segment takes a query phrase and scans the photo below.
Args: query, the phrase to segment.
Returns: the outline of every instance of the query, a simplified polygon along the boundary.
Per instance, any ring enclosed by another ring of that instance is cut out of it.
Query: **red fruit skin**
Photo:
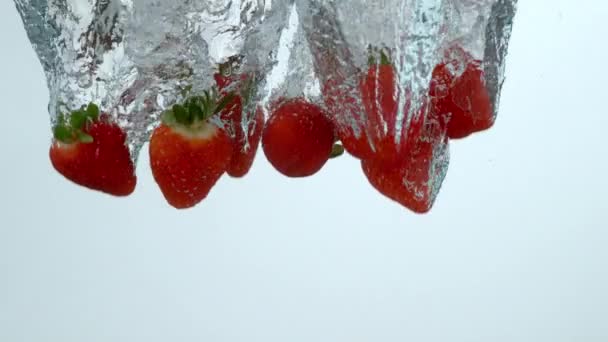
[[[396,90],[396,78],[395,71],[392,65],[374,65],[369,68],[367,73],[360,83],[362,102],[366,111],[373,136],[375,137],[374,143],[378,144],[395,136],[395,126],[398,107],[398,98]],[[388,129],[387,134],[383,130],[383,126],[385,122]]]
[[[372,65],[360,83],[360,88],[362,100],[368,119],[368,127],[375,150],[374,155],[374,159],[381,159],[385,163],[393,163],[398,161],[407,150],[407,145],[410,140],[406,131],[402,131],[399,140],[396,126],[399,101],[399,95],[396,88],[396,75],[393,65]],[[406,104],[407,107],[412,104]]]
[[[135,174],[134,165],[126,143],[126,134],[118,125],[109,122],[103,115],[100,120],[83,128],[85,132],[93,137],[93,142],[88,144],[82,143],[65,144],[57,141],[53,141],[49,154],[53,167],[67,179],[82,186],[116,196],[128,196],[134,191],[137,181]]]
[[[424,182],[424,174],[420,172],[412,171],[407,167],[394,166],[387,168],[382,165],[370,160],[364,160],[362,163],[362,168],[368,180],[373,187],[382,194],[416,213],[423,214],[429,212],[432,205],[425,190],[418,197],[415,188]],[[410,184],[408,183],[410,179],[414,179],[414,183]]]
[[[397,163],[407,151],[408,145],[412,144],[413,136],[417,136],[423,115],[427,108],[426,104],[421,107],[419,115],[410,119],[410,126],[400,132],[400,138],[397,129],[397,118],[400,95],[397,91],[396,84],[396,75],[393,66],[381,64],[371,66],[368,70],[358,81],[358,91],[362,101],[358,104],[355,90],[349,89],[345,82],[333,79],[325,83],[323,91],[325,102],[335,124],[337,134],[347,151],[352,155],[362,160],[381,159],[385,163]],[[404,110],[408,112],[412,104],[408,97],[405,102]],[[360,118],[354,113],[365,113],[364,117]],[[354,128],[358,128],[357,133]]]
[[[397,91],[395,70],[392,65],[380,64],[371,66],[368,70],[359,80],[359,91],[364,112],[366,116],[361,122],[355,122],[360,129],[359,134],[355,134],[352,121],[343,120],[336,124],[338,135],[346,150],[354,156],[363,160],[378,159],[385,163],[397,163],[407,151],[408,145],[412,143],[411,132],[424,116],[420,115],[410,119],[410,128],[397,132],[397,118],[400,96],[403,96]],[[328,106],[334,117],[340,117],[340,106],[351,105],[356,102],[350,92],[342,90],[340,86],[332,86],[331,82],[327,82],[324,92]],[[412,103],[407,97],[404,110],[408,112]],[[420,114],[426,113],[426,105],[420,109]],[[348,94],[338,94],[344,91]]]
[[[429,212],[433,205],[440,185],[443,180],[447,166],[437,162],[436,158],[442,158],[442,148],[447,148],[448,141],[446,136],[445,128],[437,121],[427,121],[418,135],[415,144],[410,145],[408,152],[397,164],[393,163],[387,164],[378,159],[362,160],[362,168],[370,184],[383,195],[397,202],[416,213],[423,214]]]
[[[248,137],[242,128],[240,120],[233,121],[235,129],[234,145],[234,149],[232,154],[231,161],[227,168],[227,172],[231,177],[238,178],[244,177],[250,170],[255,159],[260,142],[265,122],[265,118],[262,109],[258,107],[255,114],[254,120],[249,121],[247,129]]]
[[[353,156],[359,159],[365,159],[372,158],[374,152],[371,147],[369,138],[366,132],[362,127],[358,134],[356,134],[352,127],[346,126],[336,126],[336,133],[341,141],[346,151]]]
[[[219,73],[215,73],[213,76],[217,86],[220,90],[224,90],[229,87],[237,81],[244,82],[251,76],[246,73],[243,73],[227,75],[223,75]]]
[[[335,128],[335,132],[347,152],[358,159],[364,159],[373,158],[374,152],[371,147],[367,132],[366,121],[355,117],[361,108],[357,103],[355,91],[343,85],[337,79],[331,79],[323,86],[323,91],[325,103]],[[359,128],[356,132],[354,127]]]
[[[468,61],[465,71],[458,77],[454,77],[445,64],[439,64],[433,72],[430,94],[433,99],[434,111],[439,114],[445,116],[450,115],[447,125],[448,137],[452,139],[459,139],[464,138],[476,132],[486,130],[492,127],[495,119],[490,98],[484,80],[484,75],[481,69],[481,62],[477,60]]]
[[[223,123],[225,123],[225,128],[231,135],[236,137],[238,135],[241,137],[245,135],[241,126],[243,107],[242,98],[237,94],[230,103],[226,105],[225,109],[220,112],[220,117]],[[222,95],[226,95],[224,91],[222,91]]]
[[[243,115],[243,101],[241,97],[237,95],[231,103],[221,112],[220,117],[226,125],[228,130],[233,137],[234,143],[234,148],[231,161],[226,171],[229,176],[236,178],[242,178],[249,172],[255,159],[261,138],[261,135],[265,122],[264,114],[261,108],[257,108],[253,120],[248,121],[247,131],[245,132],[242,125]],[[224,90],[234,83],[235,76],[226,76],[219,74],[214,75],[216,83],[220,90]],[[244,74],[240,76],[241,81],[245,82],[248,76]]]
[[[334,130],[333,125],[318,106],[308,102],[303,99],[298,98],[289,100],[277,106],[267,123],[262,134],[262,144],[264,152],[269,162],[281,173],[289,177],[305,177],[313,175],[321,169],[330,157],[334,140]]]
[[[229,86],[232,82],[232,78],[229,76],[223,75],[219,73],[215,73],[213,76],[217,86],[221,90]]]
[[[205,133],[194,136],[176,130],[163,124],[154,130],[150,142],[150,159],[153,176],[168,203],[179,210],[193,207],[206,198],[210,191],[225,171],[230,161],[233,150],[232,140],[224,131],[211,123],[206,123]]]

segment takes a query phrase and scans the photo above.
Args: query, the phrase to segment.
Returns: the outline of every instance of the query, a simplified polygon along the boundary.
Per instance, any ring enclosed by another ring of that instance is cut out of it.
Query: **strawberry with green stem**
[[[398,133],[397,122],[398,103],[401,95],[397,90],[395,70],[387,54],[380,50],[380,59],[378,63],[372,55],[370,59],[370,68],[361,83],[362,100],[368,116],[368,130],[375,149],[373,155],[362,158],[362,168],[370,184],[383,195],[418,213],[426,213],[431,209],[437,192],[437,184],[445,171],[442,162],[447,143],[445,119],[434,111],[434,107],[421,104],[419,112],[411,118],[408,126]],[[409,94],[405,94],[405,113],[413,104]]]
[[[189,98],[182,104],[177,104],[163,114],[161,125],[155,129],[151,137],[149,150],[151,167],[154,178],[168,203],[176,208],[181,209],[193,207],[207,197],[212,188],[225,172],[230,163],[233,151],[233,144],[232,140],[225,130],[212,121],[233,99],[234,95],[230,93],[220,97],[216,89],[204,92],[202,96],[194,96]]]
[[[409,129],[397,130],[397,119],[401,97],[406,96],[405,103],[402,109],[406,112],[413,105],[410,94],[402,94],[397,87],[397,74],[389,53],[386,49],[376,48],[369,46],[368,69],[358,80],[358,89],[361,99],[362,110],[365,114],[365,119],[360,122],[336,122],[337,133],[346,150],[354,156],[362,160],[379,159],[386,163],[398,162],[402,155],[406,154],[408,145],[413,143],[412,139],[417,133]],[[340,82],[333,80],[325,85],[324,90],[327,105],[335,118],[339,118],[344,114],[339,112],[341,107],[355,110],[356,100],[354,96],[354,92]],[[425,106],[421,106],[420,112],[410,120],[410,127],[418,127],[416,121],[420,121],[425,110]],[[358,129],[354,129],[353,125],[357,125]]]
[[[399,162],[402,156],[406,154],[410,145],[414,144],[419,131],[420,124],[427,107],[421,104],[419,112],[410,119],[410,125],[399,130],[397,126],[397,119],[401,97],[405,96],[404,105],[401,109],[407,114],[413,104],[410,93],[402,94],[398,88],[396,70],[388,51],[370,47],[368,61],[369,69],[360,82],[361,99],[367,116],[367,133],[374,148],[373,155],[362,159],[376,159],[386,163],[392,163]]]
[[[60,114],[53,130],[54,139],[49,154],[53,167],[66,178],[82,186],[116,196],[127,196],[133,192],[137,182],[134,170],[134,165],[126,143],[127,135],[117,124],[112,122],[108,115],[100,115],[98,107],[92,103],[66,115]]]

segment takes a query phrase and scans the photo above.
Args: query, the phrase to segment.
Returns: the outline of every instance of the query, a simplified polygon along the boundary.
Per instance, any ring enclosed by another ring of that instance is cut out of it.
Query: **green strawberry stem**
[[[332,159],[342,156],[345,152],[345,151],[344,147],[340,144],[334,144],[329,158]]]
[[[190,93],[192,89],[192,85],[190,84],[186,86],[180,91],[182,97],[187,97]]]
[[[58,141],[69,144],[77,142],[84,143],[93,143],[93,137],[86,133],[85,130],[86,126],[98,120],[100,111],[98,106],[94,103],[90,103],[86,106],[83,105],[80,109],[73,111],[66,115],[62,113],[58,114],[57,122],[53,130],[53,136]]]
[[[383,51],[385,50],[381,50],[380,53],[381,58],[380,59],[380,64],[383,65],[392,65],[392,63],[391,58]]]
[[[219,64],[218,68],[219,74],[223,75],[224,76],[229,76],[233,74],[240,66],[244,57],[240,55],[236,55],[228,58],[226,62]]]
[[[390,56],[390,52],[385,48],[380,48],[370,45],[368,47],[368,66],[381,65],[393,65],[392,60]],[[380,62],[378,63],[377,57],[378,53],[380,56]]]
[[[162,114],[162,122],[170,126],[178,125],[189,128],[197,126],[201,123],[206,121],[212,116],[217,114],[227,107],[235,99],[235,94],[231,92],[220,97],[216,88],[214,87],[209,90],[205,90],[202,95],[189,97],[181,104],[176,104]]]

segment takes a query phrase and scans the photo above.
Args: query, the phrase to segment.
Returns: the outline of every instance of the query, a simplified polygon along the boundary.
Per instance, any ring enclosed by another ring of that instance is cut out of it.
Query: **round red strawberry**
[[[134,165],[126,143],[127,136],[125,132],[105,115],[99,116],[99,108],[91,103],[89,106],[73,112],[67,117],[60,115],[57,124],[54,129],[54,139],[49,154],[53,167],[66,178],[82,186],[116,196],[127,196],[133,192],[137,182],[134,170]]]
[[[231,101],[229,97],[218,98],[215,92],[205,92],[204,96],[190,98],[182,105],[176,105],[164,113],[162,124],[154,130],[150,142],[150,159],[152,172],[155,179],[168,203],[176,208],[181,209],[193,207],[207,197],[210,191],[226,170],[231,160],[233,149],[233,143],[231,138],[225,131],[210,120],[212,116],[218,114]]]
[[[495,119],[489,94],[486,87],[480,61],[472,59],[469,54],[464,52],[459,55],[464,56],[465,69],[460,75],[454,76],[451,70],[458,61],[452,61],[440,64],[434,69],[431,83],[430,94],[433,99],[435,112],[449,117],[447,125],[449,139],[455,139],[464,138],[474,133],[488,129],[493,125]]]
[[[320,170],[331,156],[334,139],[334,129],[331,122],[317,105],[311,103],[301,98],[296,98],[284,102],[278,105],[270,117],[263,131],[262,140],[263,149],[268,160],[278,171],[289,177],[306,177],[314,174]]]

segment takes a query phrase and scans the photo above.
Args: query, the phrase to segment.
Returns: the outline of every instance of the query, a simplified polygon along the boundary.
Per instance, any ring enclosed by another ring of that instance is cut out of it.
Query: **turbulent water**
[[[395,125],[398,135],[402,130],[406,131],[417,115],[428,115],[427,102],[431,77],[434,67],[448,56],[461,62],[453,66],[455,75],[462,73],[467,65],[464,56],[454,56],[453,47],[457,46],[468,52],[472,58],[482,61],[486,85],[492,104],[494,117],[498,113],[499,97],[504,78],[505,59],[517,0],[348,0],[296,0],[301,25],[306,34],[314,60],[315,71],[320,83],[330,85],[339,84],[347,88],[346,92],[339,92],[340,96],[331,100],[340,105],[332,111],[340,125],[352,127],[354,132],[358,134],[370,128],[360,96],[354,96],[345,102],[343,94],[355,94],[362,74],[367,68],[370,48],[383,50],[390,56],[396,70],[398,93],[410,96],[399,96],[400,106]],[[448,140],[436,147],[431,171],[433,178],[430,185],[433,190],[432,198],[436,195],[446,174],[449,162]],[[405,105],[410,98],[412,105]],[[384,127],[385,132],[391,127]]]
[[[302,96],[325,106],[323,90],[325,85],[338,83],[347,89],[356,88],[359,77],[367,65],[371,47],[385,51],[390,55],[397,71],[399,92],[410,94],[412,106],[401,106],[396,123],[398,131],[406,130],[426,101],[432,71],[454,44],[464,48],[475,58],[482,61],[486,83],[496,115],[504,76],[505,58],[517,0],[195,0],[14,0],[30,39],[44,68],[50,92],[49,111],[52,121],[60,114],[94,101],[106,112],[114,116],[127,132],[134,158],[167,107],[183,99],[187,90],[194,94],[213,85],[213,76],[219,65],[238,55],[240,62],[240,71],[255,76],[258,102],[268,103],[280,98]],[[343,104],[337,124],[350,126],[356,132],[365,131],[365,114],[358,95],[353,95],[352,101]],[[438,190],[448,165],[449,154],[447,144],[437,148],[433,171],[436,181],[434,187]]]
[[[219,63],[225,62],[231,57],[247,53],[247,59],[241,68],[253,70],[262,75],[267,73],[277,61],[278,40],[292,7],[290,1],[234,0],[230,1],[144,0],[15,0],[16,7],[21,15],[28,35],[39,57],[45,71],[50,92],[49,111],[53,122],[59,113],[68,112],[90,102],[98,103],[102,110],[116,117],[129,134],[130,147],[135,157],[141,145],[145,142],[163,110],[181,99],[184,89],[192,88],[191,93],[195,93],[212,85],[213,76]]]

